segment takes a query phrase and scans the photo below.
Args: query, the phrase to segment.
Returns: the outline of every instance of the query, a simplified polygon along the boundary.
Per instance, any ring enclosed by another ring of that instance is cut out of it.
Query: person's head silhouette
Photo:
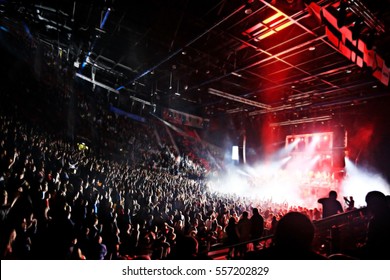
[[[329,198],[336,199],[337,199],[337,192],[333,190],[332,189],[329,193]]]
[[[299,212],[289,212],[282,217],[277,224],[273,240],[273,245],[268,248],[257,251],[249,252],[247,258],[250,259],[260,259],[269,260],[273,259],[277,260],[310,259],[327,259],[326,257],[319,254],[313,249],[313,243],[315,232],[315,228],[310,219],[305,215]]]
[[[314,236],[314,226],[308,217],[301,213],[297,212],[289,212],[281,218],[277,225],[274,239],[275,245],[282,249],[297,249],[310,250]]]
[[[365,198],[366,204],[367,202],[367,207],[368,211],[372,213],[373,215],[377,215],[383,212],[385,212],[388,208],[386,200],[386,196],[383,193],[379,191],[371,191],[369,192],[368,192]]]

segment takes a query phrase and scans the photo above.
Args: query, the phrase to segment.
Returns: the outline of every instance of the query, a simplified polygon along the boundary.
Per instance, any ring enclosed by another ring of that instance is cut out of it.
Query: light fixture
[[[172,89],[172,72],[170,72],[170,78],[169,89]]]
[[[79,68],[80,66],[80,62],[78,58],[75,62],[74,60],[74,66],[75,68]]]
[[[244,13],[248,15],[251,14],[253,12],[251,8],[249,7],[247,8],[246,8],[244,12],[246,12]]]
[[[264,24],[268,24],[279,17],[283,15],[282,14],[281,12],[277,12],[277,13],[269,17],[263,21]]]
[[[277,127],[290,125],[294,125],[308,123],[321,122],[323,125],[325,120],[326,121],[333,119],[332,118],[332,117],[328,115],[323,116],[310,118],[309,118],[294,120],[283,121],[281,122],[270,123],[270,127]]]
[[[289,21],[281,25],[274,29],[277,31],[282,31],[280,30],[284,29],[289,26],[293,24],[293,21]]]
[[[245,6],[244,14],[245,13],[247,15],[251,14],[253,12],[251,4],[255,1],[253,0],[248,0]]]
[[[179,79],[177,82],[177,89],[175,93],[176,96],[180,96],[179,89]]]
[[[277,32],[272,29],[268,31],[255,39],[258,41],[266,38],[270,36],[271,36],[271,35],[276,33]]]

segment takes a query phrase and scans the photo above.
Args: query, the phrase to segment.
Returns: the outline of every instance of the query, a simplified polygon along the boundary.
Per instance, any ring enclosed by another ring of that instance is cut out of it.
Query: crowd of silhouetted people
[[[248,198],[216,193],[209,190],[205,178],[214,165],[205,166],[206,159],[194,151],[189,156],[191,145],[175,147],[160,133],[161,140],[154,136],[156,127],[137,123],[112,113],[103,106],[98,106],[91,110],[89,103],[83,100],[78,106],[81,111],[75,121],[99,140],[99,153],[93,143],[89,150],[60,134],[53,134],[19,116],[1,112],[0,121],[0,178],[1,202],[0,221],[1,259],[8,259],[198,259],[209,259],[208,253],[216,245],[228,247],[227,258],[246,259],[325,259],[330,257],[317,251],[312,245],[315,238],[315,226],[313,222],[357,208],[343,209],[334,191],[329,193],[329,197],[317,200],[323,208],[309,209],[303,207],[272,203],[271,201],[252,201]],[[369,259],[390,258],[390,209],[388,198],[381,192],[374,191],[367,194],[367,220],[366,239],[352,250],[342,253],[345,258]],[[126,159],[107,156],[104,149],[111,150],[110,145],[126,150]],[[272,235],[271,243],[264,243],[261,238]],[[203,145],[198,145],[196,149],[201,150]],[[354,204],[351,196],[349,203]],[[205,150],[203,155],[210,154]],[[182,139],[179,143],[187,143]]]

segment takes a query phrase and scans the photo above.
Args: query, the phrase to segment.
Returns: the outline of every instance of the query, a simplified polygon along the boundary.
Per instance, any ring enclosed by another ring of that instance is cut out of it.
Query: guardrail
[[[368,220],[366,207],[338,214],[319,220],[313,222],[316,229],[313,245],[313,249],[319,253],[327,256],[355,249],[357,243],[363,243],[365,238]],[[260,238],[227,246],[222,243],[219,243],[212,246],[207,253],[207,257],[214,259],[230,259],[229,253],[230,249],[244,245],[252,244],[255,242],[260,245],[256,249],[260,250],[272,246],[273,235],[267,235],[267,236]],[[249,248],[249,250],[253,250],[255,248]]]

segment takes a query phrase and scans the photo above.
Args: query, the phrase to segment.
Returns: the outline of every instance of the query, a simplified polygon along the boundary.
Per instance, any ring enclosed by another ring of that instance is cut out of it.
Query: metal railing
[[[355,210],[349,211],[335,215],[319,220],[313,222],[315,229],[315,235],[313,243],[313,250],[326,256],[346,251],[355,249],[357,243],[364,242],[368,220],[366,206]],[[207,252],[207,256],[213,259],[230,259],[229,253],[232,248],[236,248],[241,246],[255,243],[260,245],[256,248],[249,248],[249,250],[261,250],[272,246],[272,240],[275,235],[268,235],[263,237],[231,245],[226,245],[222,243],[218,243],[211,246]]]

